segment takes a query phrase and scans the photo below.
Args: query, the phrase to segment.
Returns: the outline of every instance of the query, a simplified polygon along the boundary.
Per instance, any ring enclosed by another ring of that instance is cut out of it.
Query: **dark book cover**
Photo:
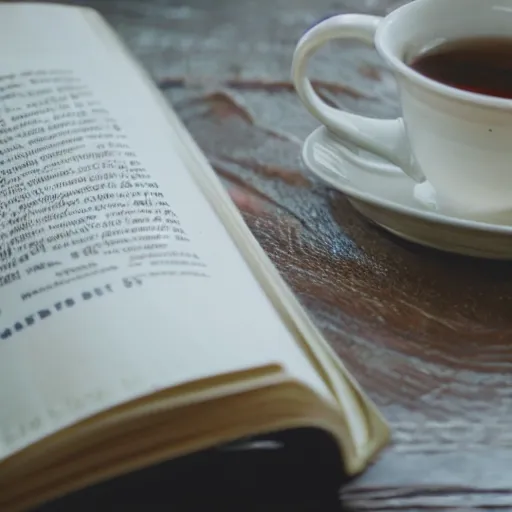
[[[37,508],[34,512],[76,512],[112,510],[156,512],[162,510],[184,511],[195,510],[238,510],[246,512],[260,510],[320,510],[324,511],[339,510],[339,490],[345,480],[337,445],[327,433],[314,429],[296,429],[242,440],[182,457],[125,475],[74,493]]]

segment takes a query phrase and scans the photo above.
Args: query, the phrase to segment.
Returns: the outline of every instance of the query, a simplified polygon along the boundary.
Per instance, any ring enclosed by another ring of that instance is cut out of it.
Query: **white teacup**
[[[458,214],[479,217],[512,209],[512,100],[477,94],[453,88],[427,78],[412,69],[407,63],[424,49],[445,41],[478,37],[512,37],[512,0],[416,0],[399,8],[384,18],[372,16],[352,14],[335,16],[320,23],[307,32],[298,43],[293,59],[292,76],[297,92],[308,111],[341,139],[362,149],[373,153],[391,162],[416,181],[428,180],[435,189],[440,207]],[[394,73],[399,87],[403,118],[391,120],[378,120],[343,112],[324,103],[314,91],[306,73],[307,61],[319,47],[333,39],[354,39],[373,44]]]

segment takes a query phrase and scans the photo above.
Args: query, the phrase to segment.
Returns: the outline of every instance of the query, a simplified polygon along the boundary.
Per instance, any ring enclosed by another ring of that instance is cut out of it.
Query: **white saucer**
[[[327,129],[320,127],[307,138],[303,147],[303,159],[308,168],[319,178],[334,188],[343,192],[356,210],[375,223],[393,234],[415,243],[445,251],[471,256],[496,259],[512,259],[512,226],[501,223],[497,224],[453,217],[437,210],[434,191],[427,181],[418,185],[398,169],[373,157],[370,163],[363,163],[368,158],[368,154],[360,152],[351,147],[356,153],[356,157],[348,157],[347,151]]]

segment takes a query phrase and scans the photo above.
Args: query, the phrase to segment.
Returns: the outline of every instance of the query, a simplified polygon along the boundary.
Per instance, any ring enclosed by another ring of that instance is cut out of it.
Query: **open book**
[[[58,497],[152,465],[259,435],[305,429],[324,432],[334,441],[345,474],[354,475],[363,470],[388,440],[388,428],[380,415],[321,336],[251,234],[209,164],[156,87],[97,12],[85,8],[26,3],[0,5],[0,447],[0,511],[21,511]]]

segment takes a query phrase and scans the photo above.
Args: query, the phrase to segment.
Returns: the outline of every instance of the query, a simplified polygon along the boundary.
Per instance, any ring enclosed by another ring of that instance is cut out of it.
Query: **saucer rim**
[[[344,183],[339,183],[326,177],[323,172],[315,168],[316,164],[311,166],[311,160],[307,155],[307,148],[311,145],[314,138],[319,136],[324,139],[324,133],[329,131],[326,127],[320,126],[308,135],[304,141],[301,153],[303,161],[308,169],[318,178],[325,183],[355,199],[390,210],[403,215],[415,217],[415,218],[441,224],[448,226],[461,228],[471,230],[490,232],[497,234],[512,235],[512,225],[505,225],[454,217],[445,214],[417,209],[394,202],[389,199],[382,198]],[[351,162],[346,163],[353,167],[360,167]],[[337,171],[333,171],[333,173],[343,179]],[[395,178],[400,175],[395,174],[389,178]],[[405,173],[402,173],[405,178],[409,179]],[[334,143],[339,144],[334,139]]]

